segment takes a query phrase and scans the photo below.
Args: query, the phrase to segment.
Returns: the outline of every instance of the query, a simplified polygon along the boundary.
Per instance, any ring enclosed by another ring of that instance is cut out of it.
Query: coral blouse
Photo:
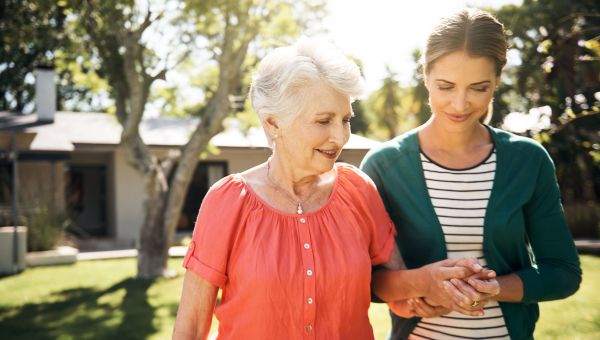
[[[395,230],[373,182],[356,167],[338,162],[335,167],[337,174],[332,194],[324,206],[317,211],[300,215],[285,213],[274,209],[257,196],[238,173],[222,179],[211,188],[204,199],[196,223],[192,240],[182,265],[222,290],[222,296],[215,313],[219,322],[219,339],[373,339],[373,331],[368,319],[370,295],[371,267],[388,261],[395,244]]]

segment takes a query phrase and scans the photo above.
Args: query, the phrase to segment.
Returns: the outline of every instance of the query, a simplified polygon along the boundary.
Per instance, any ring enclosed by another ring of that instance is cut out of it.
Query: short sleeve
[[[364,207],[363,227],[370,240],[369,247],[369,251],[372,265],[377,265],[388,262],[395,246],[396,229],[386,210],[381,198],[374,183],[367,175],[357,168],[347,165],[352,188],[358,195],[355,204],[359,204]]]
[[[244,204],[245,190],[242,182],[233,176],[229,176],[216,183],[208,192],[202,202],[194,228],[192,239],[183,262],[183,267],[192,271],[215,286],[223,288],[227,280],[227,268],[230,254],[235,241],[237,230],[244,217]]]

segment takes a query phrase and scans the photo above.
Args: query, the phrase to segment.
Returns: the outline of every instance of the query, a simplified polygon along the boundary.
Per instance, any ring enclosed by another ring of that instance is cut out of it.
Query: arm
[[[576,251],[564,215],[560,201],[560,194],[553,164],[550,158],[545,152],[538,150],[541,157],[534,189],[531,197],[523,208],[526,232],[536,259],[534,266],[529,266],[519,271],[498,277],[496,284],[499,288],[491,297],[485,295],[494,291],[493,282],[486,282],[479,280],[468,280],[469,285],[487,298],[505,302],[536,302],[563,298],[572,294],[578,289],[581,279],[581,271]],[[474,297],[473,289],[463,286],[458,289],[465,295]],[[462,285],[457,282],[453,282],[458,287]]]
[[[173,334],[173,339],[206,339],[210,328],[218,290],[218,288],[189,270],[185,274],[181,299],[175,323]]]
[[[581,280],[581,271],[578,256],[565,218],[560,199],[560,194],[553,164],[549,156],[544,151],[539,168],[534,191],[532,197],[523,209],[527,234],[532,249],[535,256],[535,265],[516,272],[523,284],[523,302],[537,302],[564,298],[574,293],[579,287]]]
[[[481,273],[487,276],[496,274],[492,271],[482,272],[482,267],[478,265],[476,259],[445,260],[430,264],[417,269],[407,270],[396,245],[389,261],[383,265],[384,269],[376,270],[373,275],[372,289],[377,296],[385,301],[399,301],[389,306],[399,314],[401,309],[413,307],[424,309],[428,305],[422,304],[422,307],[416,299],[414,306],[400,301],[413,298],[426,297],[445,308],[455,310],[468,315],[480,315],[481,311],[477,309],[469,309],[460,305],[455,301],[460,301],[457,295],[463,295],[448,281],[453,278],[465,278],[474,273]]]

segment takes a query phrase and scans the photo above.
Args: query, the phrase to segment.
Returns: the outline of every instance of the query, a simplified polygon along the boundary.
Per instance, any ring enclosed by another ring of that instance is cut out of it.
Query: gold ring
[[[479,305],[479,301],[475,300],[477,301],[473,301],[470,306],[473,307],[475,307]]]

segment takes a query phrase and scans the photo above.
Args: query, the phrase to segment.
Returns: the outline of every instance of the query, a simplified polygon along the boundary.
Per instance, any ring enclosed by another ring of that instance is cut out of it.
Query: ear
[[[263,124],[264,127],[268,134],[270,138],[274,139],[276,135],[280,135],[281,127],[281,125],[277,118],[271,115],[269,115],[264,119]]]

